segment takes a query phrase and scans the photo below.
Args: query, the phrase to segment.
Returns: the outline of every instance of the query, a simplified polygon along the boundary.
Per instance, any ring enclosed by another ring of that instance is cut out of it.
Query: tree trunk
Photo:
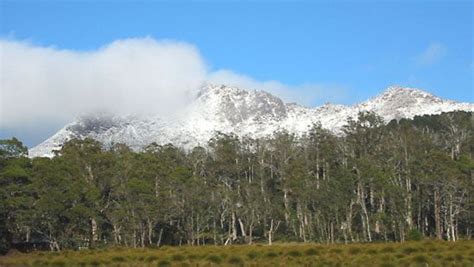
[[[147,234],[148,240],[148,245],[151,245],[152,244],[153,228],[153,224],[151,220],[149,219],[147,220],[147,224],[148,236]]]
[[[273,239],[273,234],[277,231],[279,226],[281,222],[282,221],[278,221],[275,226],[274,219],[271,219],[270,222],[270,227],[268,233],[268,244],[271,245],[272,245]]]
[[[436,187],[434,191],[434,207],[435,227],[435,232],[437,239],[442,239],[441,218],[441,206],[440,208],[441,203],[441,199],[439,191],[440,190]]]
[[[97,228],[97,223],[95,219],[96,218],[90,218],[91,230],[90,242],[89,246],[90,248],[94,248],[98,239]]]
[[[245,240],[247,237],[245,227],[243,221],[239,218],[238,220],[242,235],[242,238],[243,236]]]
[[[163,228],[161,228],[159,234],[157,243],[157,247],[159,247],[161,244],[162,236],[163,232]]]

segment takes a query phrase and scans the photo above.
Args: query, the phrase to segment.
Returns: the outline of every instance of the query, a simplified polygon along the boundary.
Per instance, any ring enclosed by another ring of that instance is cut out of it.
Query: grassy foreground
[[[474,241],[445,242],[437,241],[419,241],[421,242],[362,244],[336,245],[302,244],[297,243],[277,244],[272,246],[260,245],[206,246],[192,247],[188,246],[178,247],[168,247],[141,249],[114,248],[77,251],[18,253],[6,256],[0,257],[0,266],[318,266],[470,266],[474,266]]]

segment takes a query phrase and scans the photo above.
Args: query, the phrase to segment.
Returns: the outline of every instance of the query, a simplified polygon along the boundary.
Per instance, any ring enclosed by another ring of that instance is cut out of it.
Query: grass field
[[[421,242],[362,244],[337,245],[303,244],[296,243],[276,244],[271,246],[263,245],[206,246],[192,247],[188,246],[139,249],[115,248],[75,251],[20,253],[16,253],[6,256],[0,257],[0,266],[470,266],[474,266],[474,241],[445,242],[437,241],[419,241]]]

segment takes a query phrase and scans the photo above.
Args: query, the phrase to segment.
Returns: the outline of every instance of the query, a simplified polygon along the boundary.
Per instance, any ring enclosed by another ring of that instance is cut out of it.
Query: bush
[[[228,263],[234,265],[243,265],[244,263],[244,261],[239,257],[237,256],[233,256],[228,259]]]
[[[125,262],[126,260],[126,258],[121,256],[114,256],[113,258],[112,256],[112,261],[117,262]]]
[[[302,256],[302,253],[301,252],[296,250],[291,250],[293,251],[289,251],[287,254],[288,256],[293,257],[298,257]]]
[[[220,256],[224,259],[225,259],[229,256],[225,253],[221,253]]]
[[[306,250],[305,253],[306,255],[311,256],[319,254],[319,251],[314,248],[310,248]]]
[[[396,265],[394,263],[390,262],[382,262],[380,265],[380,267],[395,267]]]
[[[269,258],[273,258],[278,257],[278,254],[275,252],[272,251],[268,252],[264,255]]]
[[[222,257],[218,255],[214,255],[212,254],[208,256],[207,259],[209,261],[214,263],[219,264],[223,261]]]
[[[188,259],[190,260],[194,260],[199,258],[198,255],[194,254],[190,254],[189,256],[188,254]]]
[[[50,264],[47,261],[38,259],[36,260],[34,260],[32,264],[34,266],[46,266]]]
[[[57,261],[53,261],[51,265],[54,266],[58,267],[65,266],[66,266],[66,263],[64,261],[60,260],[55,260]]]
[[[368,254],[373,254],[373,255],[378,253],[376,249],[369,249],[365,252]]]
[[[101,262],[96,259],[92,260],[89,262],[89,265],[93,266],[97,266],[101,265]]]
[[[185,260],[185,257],[183,255],[179,254],[176,254],[171,257],[172,261],[181,261]]]
[[[427,263],[428,261],[428,260],[427,256],[423,255],[417,255],[412,258],[413,262],[422,263]]]
[[[352,247],[350,248],[349,248],[348,252],[350,253],[348,254],[354,255],[359,254],[361,251],[362,250],[358,247]]]
[[[403,253],[407,254],[411,254],[417,252],[418,250],[417,248],[413,247],[406,247],[402,249]]]
[[[154,255],[150,255],[152,256],[148,256],[146,259],[147,262],[152,262],[158,260],[158,257]]]
[[[387,247],[383,247],[381,250],[381,252],[386,253],[391,253],[395,252],[395,249],[394,248],[390,246],[385,246]]]
[[[455,254],[454,256],[456,260],[457,261],[461,261],[465,258],[464,257],[463,255],[458,253],[459,254]]]
[[[167,267],[171,266],[170,262],[166,260],[163,260],[159,261],[157,266],[160,267]]]
[[[407,239],[411,241],[419,241],[423,239],[423,234],[417,229],[413,229],[408,232]]]
[[[257,258],[260,254],[258,252],[254,251],[251,251],[247,253],[247,257],[252,260]]]

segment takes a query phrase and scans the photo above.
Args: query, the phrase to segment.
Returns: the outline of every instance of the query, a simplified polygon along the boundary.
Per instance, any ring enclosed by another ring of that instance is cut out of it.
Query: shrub
[[[385,246],[387,247],[383,247],[381,250],[381,252],[386,253],[391,253],[395,252],[395,249],[394,248],[390,246]]]
[[[34,266],[47,266],[48,264],[48,262],[44,260],[38,259],[37,259],[33,261],[32,264]]]
[[[225,253],[221,253],[220,256],[224,259],[225,259],[229,256]]]
[[[154,255],[151,255],[147,257],[146,260],[147,262],[151,262],[155,261],[159,259],[158,257]]]
[[[160,267],[167,267],[171,266],[171,263],[169,261],[165,260],[162,260],[158,262],[157,266]]]
[[[198,255],[194,254],[190,254],[189,256],[188,254],[188,259],[193,260],[198,259]]]
[[[368,254],[373,254],[371,255],[376,254],[379,252],[375,249],[369,249],[365,252]]]
[[[51,265],[57,267],[66,266],[66,263],[64,261],[60,260],[57,260],[53,261]]]
[[[293,257],[298,257],[302,256],[302,253],[300,251],[296,250],[292,250],[291,252],[290,250],[287,254],[288,256]]]
[[[461,261],[465,258],[464,257],[463,255],[458,253],[459,254],[455,254],[454,257],[457,261]]]
[[[171,257],[172,261],[181,261],[185,260],[185,257],[183,255],[179,254],[175,254]]]
[[[403,253],[407,254],[411,254],[417,252],[418,250],[417,248],[413,247],[406,247],[402,249]]]
[[[218,255],[214,255],[212,254],[208,256],[207,259],[209,261],[214,263],[219,264],[223,261],[222,257]]]
[[[305,253],[306,255],[311,256],[319,254],[319,251],[314,248],[310,248],[306,250]]]
[[[359,254],[361,251],[362,250],[358,247],[350,247],[348,251],[349,254],[354,255]]]
[[[417,255],[413,256],[412,260],[414,261],[412,262],[423,263],[429,262],[428,261],[428,257],[424,255],[420,254],[421,255]]]
[[[243,265],[244,263],[244,262],[240,257],[236,256],[231,256],[228,260],[227,262],[230,264],[235,265]]]
[[[278,254],[275,252],[272,251],[268,252],[264,255],[269,258],[273,258],[278,257]]]
[[[252,260],[257,258],[260,254],[258,252],[254,251],[251,251],[247,253],[247,257],[250,259],[252,259]]]
[[[408,232],[407,239],[411,241],[419,241],[423,239],[423,234],[417,229],[413,229]]]
[[[114,256],[113,258],[112,256],[112,261],[117,262],[125,262],[126,260],[126,258],[122,256]]]
[[[78,264],[78,266],[88,266],[87,262],[85,261],[80,261]],[[36,266],[38,265],[33,265]]]
[[[447,255],[449,256],[445,256],[444,259],[449,262],[452,262],[456,259],[451,255]]]
[[[94,259],[90,261],[89,264],[89,265],[93,266],[97,266],[101,265],[101,262],[99,261],[100,260]]]

